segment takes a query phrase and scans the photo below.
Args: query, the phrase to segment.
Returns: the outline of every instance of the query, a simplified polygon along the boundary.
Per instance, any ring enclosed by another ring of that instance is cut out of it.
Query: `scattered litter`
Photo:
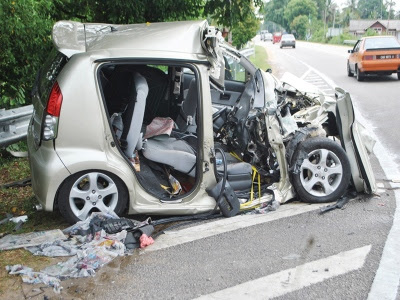
[[[148,237],[146,234],[142,234],[140,238],[140,248],[144,248],[148,246],[153,244],[154,243],[154,239],[152,237]]]
[[[59,294],[62,288],[60,284],[60,280],[55,277],[51,276],[48,275],[41,272],[35,272],[30,268],[19,264],[17,265],[9,266],[11,265],[6,266],[6,270],[12,275],[16,274],[21,275],[23,283],[27,283],[34,284],[43,283],[49,286],[53,287],[54,292]]]
[[[272,200],[267,202],[261,203],[261,205],[253,210],[247,213],[248,214],[265,214],[271,211],[276,211],[280,206],[280,202],[276,200]]]
[[[7,250],[26,247],[39,245],[43,243],[52,241],[65,239],[65,236],[59,228],[54,230],[35,232],[17,235],[8,235],[0,239],[0,250]]]
[[[77,244],[76,240],[71,240],[70,240],[65,241],[61,240],[56,240],[51,242],[47,242],[39,245],[30,247],[26,247],[25,249],[29,251],[34,255],[39,255],[43,256],[54,257],[71,256],[76,254],[77,252]]]
[[[336,209],[344,209],[345,206],[351,199],[356,197],[357,195],[358,194],[354,191],[347,191],[345,195],[344,195],[334,204],[333,204],[323,207],[320,208],[320,214],[323,214],[329,211]]]
[[[7,213],[6,216],[7,217],[1,220],[0,221],[0,225],[1,225],[10,221],[10,219],[14,216],[11,214]]]
[[[13,217],[9,220],[15,223],[23,222],[24,223],[28,220],[28,216],[26,215],[22,215],[24,216],[14,217]]]
[[[75,278],[93,276],[97,270],[117,257],[125,255],[128,250],[147,247],[155,242],[151,235],[155,231],[150,218],[142,222],[118,217],[115,213],[108,213],[94,212],[84,221],[79,221],[74,225],[64,230],[64,234],[61,230],[54,230],[18,235],[10,235],[0,240],[0,249],[4,250],[24,247],[33,254],[52,257],[65,256],[72,256],[67,260],[47,267],[36,273],[30,268],[21,265],[7,266],[8,274],[21,274],[24,283],[43,283],[53,287],[55,292],[59,293],[61,288],[60,281],[69,278]],[[18,224],[23,224],[21,219]]]
[[[13,230],[15,232],[21,229],[22,226],[24,222],[23,221],[19,221],[16,225]]]

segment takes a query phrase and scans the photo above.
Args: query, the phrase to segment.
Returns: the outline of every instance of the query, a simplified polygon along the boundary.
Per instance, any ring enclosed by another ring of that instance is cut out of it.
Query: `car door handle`
[[[220,100],[229,100],[231,95],[226,93],[225,94],[221,94],[220,96]]]

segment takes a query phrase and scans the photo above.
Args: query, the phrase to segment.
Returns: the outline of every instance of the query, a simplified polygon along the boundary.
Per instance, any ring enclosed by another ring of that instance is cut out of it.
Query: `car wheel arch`
[[[65,192],[69,189],[82,177],[87,174],[103,174],[110,179],[117,189],[118,194],[117,195],[115,211],[118,215],[128,211],[130,204],[130,190],[127,184],[124,179],[119,176],[111,171],[107,170],[97,169],[86,169],[73,173],[66,178],[65,178],[58,188],[57,192],[55,196],[54,205],[54,210],[59,210],[64,217],[71,223],[78,221],[73,219],[73,215],[71,215],[71,211],[67,208],[65,201],[70,198],[70,190],[66,196]]]
[[[301,199],[301,201],[309,203],[322,203],[334,201],[343,195],[349,184],[351,177],[350,163],[345,151],[341,146],[330,139],[322,137],[309,137],[299,143],[298,144],[291,160],[291,182],[296,191],[296,193]],[[307,191],[302,180],[302,166],[305,160],[309,158],[310,153],[320,150],[321,149],[325,149],[328,155],[335,156],[340,166],[342,166],[342,170],[340,176],[337,180],[340,181],[335,184],[335,188],[332,192],[325,195],[317,196],[313,194],[313,187],[311,187],[311,191]]]

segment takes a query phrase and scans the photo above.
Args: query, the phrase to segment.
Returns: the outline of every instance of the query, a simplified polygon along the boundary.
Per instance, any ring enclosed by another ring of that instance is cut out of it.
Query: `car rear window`
[[[381,49],[385,49],[400,48],[400,44],[398,40],[394,37],[393,38],[389,37],[390,38],[382,38],[366,39],[365,42],[365,50]]]
[[[289,40],[294,39],[294,36],[292,35],[284,35],[283,34],[282,39]]]
[[[39,72],[39,77],[37,83],[37,90],[43,106],[46,106],[49,94],[54,83],[58,75],[69,59],[63,54],[55,49],[53,49],[47,59],[42,68]]]

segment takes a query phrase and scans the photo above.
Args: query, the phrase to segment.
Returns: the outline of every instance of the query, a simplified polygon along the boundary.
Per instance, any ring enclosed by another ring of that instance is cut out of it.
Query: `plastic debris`
[[[24,223],[28,220],[28,216],[27,215],[23,215],[23,216],[14,217],[9,220],[15,223],[23,222]]]
[[[22,281],[25,283],[35,284],[42,283],[52,287],[55,293],[59,294],[62,288],[60,284],[60,280],[57,278],[46,274],[41,272],[34,272],[31,268],[18,264],[19,265],[6,266],[6,270],[12,275],[21,275]]]
[[[150,218],[142,222],[123,218],[119,218],[116,214],[96,212],[91,214],[85,221],[80,221],[63,231],[70,236],[69,240],[60,230],[51,231],[15,236],[7,236],[8,240],[0,245],[9,249],[24,247],[29,251],[35,255],[40,255],[52,257],[61,256],[72,256],[67,260],[47,267],[38,272],[33,272],[31,268],[26,267],[19,265],[11,266],[7,266],[7,270],[12,274],[19,274],[23,277],[23,281],[27,283],[44,283],[54,288],[55,292],[59,292],[61,288],[60,284],[60,280],[71,278],[94,276],[97,270],[114,259],[115,257],[125,255],[127,250],[140,247],[143,248],[154,243],[152,236],[154,229]],[[4,237],[0,242],[3,242]]]
[[[56,230],[43,231],[17,235],[8,235],[0,239],[0,250],[5,250],[21,248],[26,247],[39,245],[43,243],[52,241],[65,239],[65,236],[60,229],[54,229]]]
[[[153,238],[146,235],[147,234],[142,234],[140,238],[140,248],[144,248],[148,246],[153,244],[154,243],[154,239]]]
[[[76,254],[78,250],[78,248],[75,240],[71,240],[65,241],[58,240],[51,242],[47,242],[40,245],[29,247],[24,248],[29,251],[34,255],[39,255],[44,256],[53,257],[72,256]]]

